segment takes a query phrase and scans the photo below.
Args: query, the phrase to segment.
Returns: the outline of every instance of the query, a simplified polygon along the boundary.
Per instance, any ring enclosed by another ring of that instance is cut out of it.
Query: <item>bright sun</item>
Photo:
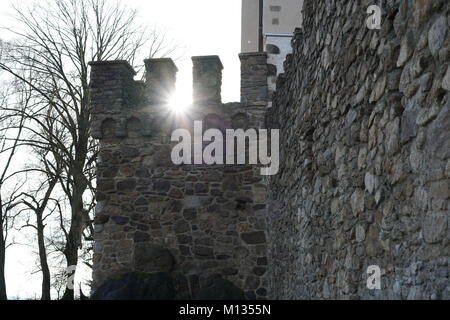
[[[170,102],[170,107],[172,111],[173,112],[177,114],[184,113],[185,113],[187,109],[190,104],[190,100],[189,97],[190,93],[188,92],[178,92],[178,91],[171,97]]]

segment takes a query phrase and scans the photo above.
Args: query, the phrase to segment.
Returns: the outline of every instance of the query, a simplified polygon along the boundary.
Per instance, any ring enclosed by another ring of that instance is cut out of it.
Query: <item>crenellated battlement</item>
[[[177,125],[186,125],[180,117],[168,117],[170,99],[175,92],[177,67],[171,58],[145,59],[145,81],[137,81],[133,79],[136,73],[129,63],[123,60],[113,61],[90,62],[91,70],[91,120],[92,136],[97,139],[114,138],[123,138],[128,137],[129,123],[138,124],[132,130],[140,132],[143,137],[152,137],[163,128],[172,129]],[[241,113],[255,113],[256,108],[260,110],[259,115],[247,115],[246,118],[252,118],[255,127],[259,127],[258,123],[262,124],[262,111],[267,105],[267,66],[265,53],[248,53],[240,55],[242,80],[241,95],[242,105],[236,108],[237,103],[222,104],[221,97],[222,75],[223,66],[218,56],[200,56],[192,57],[193,65],[193,105],[189,112],[189,120],[201,120],[210,113],[218,114],[226,123],[230,123]]]
[[[265,277],[267,260],[265,226],[265,188],[258,165],[175,165],[171,159],[171,151],[175,143],[170,141],[172,132],[176,129],[183,128],[193,132],[194,121],[202,121],[203,131],[215,127],[223,132],[227,129],[262,128],[267,107],[266,56],[257,53],[241,56],[243,81],[241,102],[222,104],[221,93],[223,66],[218,56],[205,56],[193,57],[193,103],[183,114],[172,111],[169,100],[175,91],[177,67],[170,58],[145,60],[145,81],[134,81],[135,71],[126,61],[91,62],[91,135],[99,141],[95,226],[95,240],[93,278],[95,290],[109,277],[132,271],[145,272],[161,271],[182,274],[189,283],[189,297],[195,297],[198,290],[209,285],[214,278],[221,277],[231,281],[246,292],[248,298],[263,298],[267,293],[267,281]],[[161,264],[160,252],[165,252],[167,263]]]

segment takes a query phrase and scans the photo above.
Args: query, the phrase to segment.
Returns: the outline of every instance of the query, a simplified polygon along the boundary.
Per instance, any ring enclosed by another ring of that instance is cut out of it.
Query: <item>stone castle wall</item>
[[[177,69],[171,59],[146,59],[146,82],[133,81],[134,71],[126,61],[91,62],[92,135],[99,141],[95,227],[94,265],[93,272],[94,290],[110,277],[133,271],[144,272],[162,271],[179,272],[188,278],[191,297],[199,288],[207,286],[218,275],[230,281],[243,290],[249,299],[264,298],[267,293],[266,265],[267,261],[265,229],[265,202],[266,190],[257,165],[174,165],[171,159],[172,147],[177,143],[170,141],[172,131],[179,128],[192,129],[194,120],[203,120],[203,131],[209,128],[217,128],[223,131],[228,128],[261,128],[267,106],[266,54],[247,54],[241,56],[242,65],[243,103],[222,104],[220,93],[221,89],[222,65],[217,56],[193,57],[194,104],[183,114],[173,113],[167,102],[174,88]],[[164,249],[169,249],[174,259],[164,254]]]
[[[376,1],[340,0],[306,0],[303,8],[304,28],[297,31],[292,42],[293,52],[285,62],[285,74],[279,77],[272,107],[266,118],[268,128],[280,128],[280,172],[268,180],[268,202],[273,204],[267,225],[269,261],[270,297],[279,299],[376,298],[393,299],[450,299],[449,264],[450,236],[449,228],[450,146],[450,36],[450,2],[440,0],[427,1],[411,0],[383,1],[381,30],[369,30],[366,26],[366,8]],[[382,269],[381,290],[369,290],[366,285],[368,265],[377,265]]]
[[[293,54],[288,55],[274,93],[268,85],[277,72],[264,53],[241,54],[241,103],[222,104],[220,94],[222,65],[216,56],[194,57],[194,102],[187,117],[172,114],[166,102],[174,90],[177,68],[170,59],[146,59],[146,82],[133,81],[134,70],[125,61],[91,62],[92,136],[99,140],[100,153],[98,162],[94,260],[94,289],[111,276],[130,271],[178,271],[188,277],[191,294],[218,275],[230,280],[245,291],[248,298],[305,299],[449,299],[450,99],[450,21],[448,0],[383,0],[381,30],[369,30],[366,26],[368,0],[306,0],[303,7],[304,27],[296,30],[292,43]],[[170,133],[177,128],[192,129],[193,120],[203,120],[204,128],[266,128],[280,129],[280,169],[277,175],[262,178],[256,165],[173,165],[171,159]],[[372,265],[381,267],[381,290],[368,290],[367,285],[367,268]],[[161,247],[170,249],[173,259],[163,255]]]

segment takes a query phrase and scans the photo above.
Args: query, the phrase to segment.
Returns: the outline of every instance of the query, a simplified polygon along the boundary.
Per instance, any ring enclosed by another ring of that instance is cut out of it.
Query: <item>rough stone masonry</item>
[[[245,291],[247,298],[306,299],[450,299],[449,263],[450,131],[450,2],[443,0],[383,0],[381,30],[369,30],[366,26],[368,0],[305,0],[303,10],[303,28],[296,30],[292,43],[293,53],[287,57],[272,100],[272,108],[268,108],[268,79],[276,73],[264,53],[241,54],[241,103],[222,104],[220,94],[222,65],[217,57],[194,57],[194,103],[188,120],[170,114],[166,101],[174,89],[176,68],[170,59],[146,59],[146,82],[133,81],[134,71],[125,61],[91,62],[92,136],[99,140],[100,152],[98,161],[94,261],[94,289],[110,277],[130,271],[148,272],[163,271],[180,273],[188,278],[191,295],[219,275]],[[173,165],[170,160],[170,132],[178,127],[191,129],[193,120],[203,120],[204,128],[280,128],[280,170],[277,175],[262,179],[257,166],[241,165],[231,166]],[[381,290],[369,290],[366,285],[367,267],[375,264],[382,270]]]
[[[194,297],[200,288],[207,287],[218,276],[231,281],[251,299],[264,298],[267,294],[267,259],[265,229],[266,190],[258,165],[174,165],[171,160],[171,151],[176,142],[171,142],[171,134],[175,129],[184,128],[192,132],[194,120],[203,120],[203,129],[218,128],[224,133],[227,128],[261,128],[267,106],[267,69],[265,53],[241,54],[242,70],[242,103],[221,104],[222,65],[218,56],[193,57],[193,86],[194,102],[185,116],[173,113],[167,102],[174,90],[177,68],[171,59],[151,59],[145,61],[146,79],[144,83],[133,80],[135,70],[125,61],[91,62],[91,72],[92,136],[100,141],[97,171],[97,182],[93,284],[94,291],[108,278],[130,272],[157,272],[178,273],[187,278],[190,297]]]
[[[450,33],[450,2],[442,0],[402,0],[382,1],[382,17],[381,30],[369,30],[366,26],[366,8],[379,1],[324,1],[306,0],[303,8],[304,28],[297,31],[292,42],[293,52],[285,61],[285,74],[279,77],[272,107],[266,117],[268,127],[280,128],[280,172],[268,182],[268,200],[284,204],[267,224],[269,262],[270,298],[286,299],[450,299],[449,262],[450,245],[449,218],[450,176]],[[381,290],[369,290],[366,285],[367,269],[371,265],[378,265],[382,271]]]

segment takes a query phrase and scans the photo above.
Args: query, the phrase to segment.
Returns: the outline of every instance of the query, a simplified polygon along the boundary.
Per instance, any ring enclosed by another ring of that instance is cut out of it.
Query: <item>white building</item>
[[[266,51],[268,54],[268,63],[277,67],[277,75],[283,72],[283,63],[287,54],[292,52],[291,41],[295,28],[302,26],[302,14],[303,0],[242,0],[242,21],[241,44],[241,52],[251,52]],[[268,79],[269,92],[273,92],[275,89],[276,76],[273,76]]]

